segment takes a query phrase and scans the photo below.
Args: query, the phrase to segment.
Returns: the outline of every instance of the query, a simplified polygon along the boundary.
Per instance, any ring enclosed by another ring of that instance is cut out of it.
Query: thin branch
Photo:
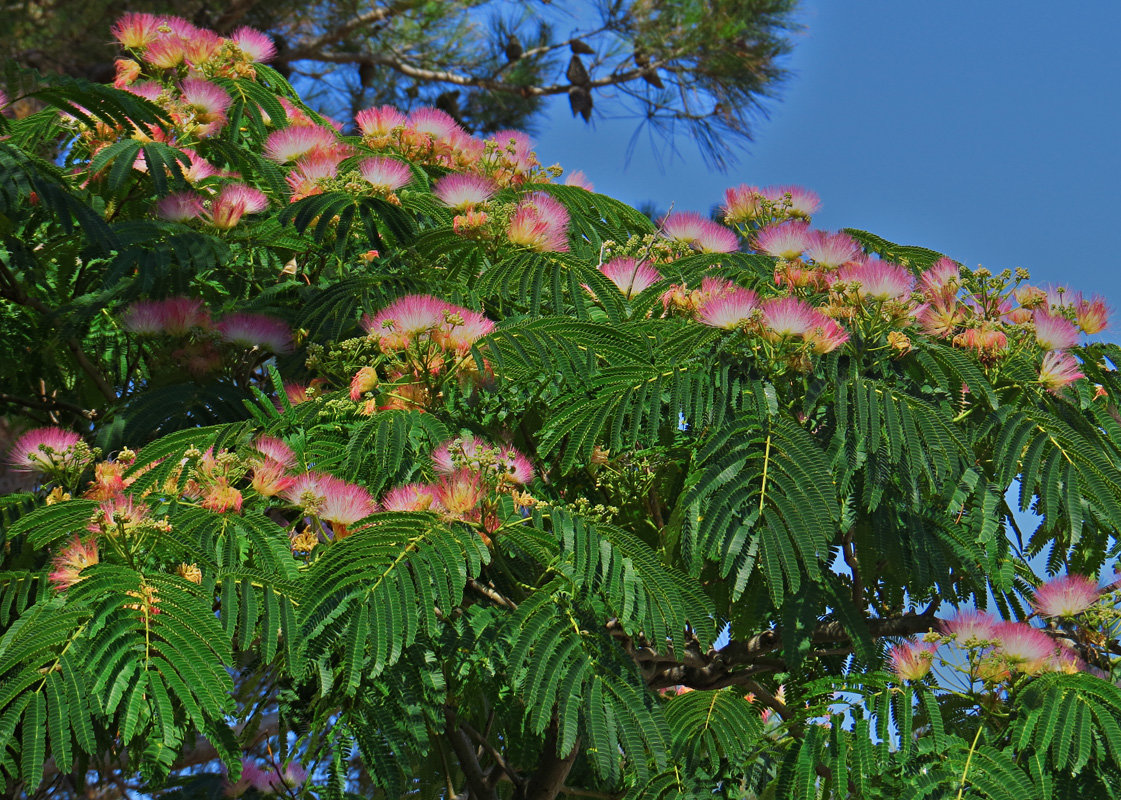
[[[320,55],[317,51],[324,46],[338,41],[362,27],[383,21],[404,11],[412,4],[409,0],[398,0],[385,6],[377,7],[358,15],[344,23],[333,28],[297,48],[290,54],[286,56],[285,61],[306,59],[321,60]]]
[[[498,796],[493,787],[487,782],[475,753],[465,732],[459,725],[455,709],[446,704],[443,709],[445,720],[445,732],[457,757],[468,784],[469,796],[472,800],[498,800]]]
[[[509,766],[500,752],[490,743],[486,737],[467,723],[461,721],[458,726],[472,739],[476,741],[491,758],[495,763],[510,779],[516,786],[524,784],[524,778],[515,770]]]

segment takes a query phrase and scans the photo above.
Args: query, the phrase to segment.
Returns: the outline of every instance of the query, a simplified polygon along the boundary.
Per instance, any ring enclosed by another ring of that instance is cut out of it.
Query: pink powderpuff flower
[[[1048,635],[1041,630],[1021,622],[1002,622],[997,625],[994,638],[998,642],[996,652],[1013,667],[1026,674],[1034,674],[1043,669],[1047,661],[1056,651],[1057,645]]]
[[[68,543],[51,561],[51,570],[48,576],[48,580],[57,591],[64,591],[83,579],[81,573],[85,568],[99,563],[99,554],[96,542],[93,538],[83,541],[77,534]]]
[[[475,470],[467,469],[459,469],[443,476],[437,483],[435,489],[435,498],[439,505],[450,517],[467,521],[472,521],[478,518],[478,508],[486,495],[482,475]]]
[[[889,653],[893,671],[903,680],[916,681],[926,676],[931,670],[936,644],[929,642],[910,640],[893,647]]]
[[[243,496],[241,492],[229,484],[228,477],[219,477],[207,486],[200,503],[201,507],[216,513],[225,513],[229,512],[240,513],[243,503]]]
[[[525,485],[533,480],[535,472],[531,462],[525,455],[512,446],[505,446],[499,451],[498,466],[501,472],[500,480],[505,483],[512,483],[518,485]]]
[[[307,513],[317,516],[323,520],[343,525],[350,525],[376,512],[376,504],[366,489],[325,473],[309,472],[295,478],[293,485],[283,492],[283,497],[293,504],[300,507]]]
[[[1098,333],[1106,329],[1108,325],[1110,310],[1101,296],[1095,295],[1089,300],[1080,300],[1075,307],[1077,324],[1084,333],[1091,335]]]
[[[471,174],[451,173],[438,179],[433,186],[433,194],[442,202],[457,211],[464,211],[486,203],[496,195],[499,188],[492,180],[484,176]]]
[[[663,235],[670,239],[688,244],[694,249],[706,253],[728,253],[738,251],[739,241],[735,232],[694,212],[679,212],[668,216],[662,222],[661,228]]]
[[[272,132],[265,141],[264,156],[279,163],[293,162],[306,155],[314,153],[327,154],[339,152],[340,143],[335,132],[331,129],[316,125],[295,125]]]
[[[145,49],[143,59],[150,65],[160,69],[174,69],[185,61],[187,52],[184,40],[174,37],[167,37],[154,40]]]
[[[819,195],[811,190],[796,186],[774,186],[762,188],[761,195],[779,209],[783,210],[787,216],[807,219],[819,210],[821,204]]]
[[[132,59],[117,59],[115,62],[115,69],[114,88],[123,89],[134,83],[141,74],[141,65]],[[0,105],[5,104],[0,101]]]
[[[147,522],[150,516],[150,509],[142,503],[137,503],[131,495],[117,494],[99,503],[98,508],[87,527],[90,532],[97,533],[123,529],[128,533],[137,526]]]
[[[872,257],[860,263],[850,264],[840,269],[836,275],[836,280],[855,286],[859,298],[879,301],[908,299],[913,290],[915,280],[912,273],[904,267]]]
[[[202,180],[219,174],[219,171],[212,165],[200,156],[193,150],[189,148],[182,148],[182,152],[188,156],[189,164],[183,171],[184,178],[191,184],[195,184]]]
[[[611,260],[599,267],[600,272],[613,282],[628,299],[632,298],[662,279],[662,275],[647,261],[639,262],[636,258],[622,257]]]
[[[292,194],[290,198],[292,202],[317,194],[321,192],[320,181],[336,177],[338,173],[338,165],[340,160],[336,154],[330,153],[313,152],[306,155],[297,160],[294,170],[285,177]]]
[[[1032,602],[1032,606],[1041,617],[1071,617],[1083,612],[1095,604],[1099,598],[1097,582],[1085,576],[1068,574],[1053,579],[1036,588]]]
[[[441,346],[461,357],[466,356],[476,341],[492,332],[495,326],[494,322],[481,313],[457,306],[449,305],[444,311],[442,324],[433,331],[432,337]]]
[[[225,114],[232,101],[228,93],[218,85],[200,78],[188,78],[181,83],[180,88],[183,102],[196,111],[196,119],[200,125],[205,127],[207,136],[216,133],[226,122]]]
[[[8,463],[17,471],[46,473],[55,468],[69,466],[74,463],[77,455],[76,447],[81,441],[80,435],[74,432],[55,427],[40,427],[26,432],[17,439],[8,454]]]
[[[507,237],[512,244],[521,245],[540,252],[568,252],[567,232],[569,217],[567,210],[557,201],[543,192],[535,192],[522,198],[515,210],[507,231]]]
[[[762,253],[786,260],[792,260],[800,258],[805,250],[815,242],[815,233],[811,230],[808,222],[800,221],[788,221],[765,227],[756,233],[753,245],[756,250]]]
[[[725,190],[725,201],[721,209],[725,221],[731,224],[740,223],[755,219],[763,213],[762,203],[763,195],[758,187],[741,183],[739,186],[729,188]]]
[[[484,150],[488,143],[493,143],[493,149],[487,159],[488,163],[505,168],[518,177],[526,175],[539,163],[533,149],[533,143],[529,136],[523,132],[514,130],[500,130],[484,141]]]
[[[185,40],[185,56],[188,63],[195,67],[203,66],[214,57],[225,41],[215,33],[204,29],[196,29],[195,35]]]
[[[358,402],[364,394],[373,390],[379,385],[379,378],[375,369],[369,366],[366,366],[359,369],[352,378],[350,385],[350,400]]]
[[[965,319],[965,312],[952,297],[947,301],[943,298],[937,298],[932,302],[916,309],[915,316],[924,333],[941,338],[949,337]]]
[[[941,621],[939,627],[941,632],[949,636],[954,636],[958,646],[967,647],[984,646],[997,638],[996,632],[1000,621],[987,612],[972,610],[959,611],[953,618]]]
[[[261,434],[254,442],[252,446],[254,450],[266,459],[277,463],[287,469],[293,469],[297,463],[297,458],[293,450],[281,439]]]
[[[295,483],[295,477],[287,474],[287,471],[283,465],[270,459],[266,459],[254,465],[252,469],[251,486],[260,496],[271,497],[279,495],[291,488]]]
[[[378,108],[370,108],[359,111],[355,117],[355,122],[363,135],[376,138],[388,137],[395,130],[403,126],[406,121],[406,116],[400,111],[391,105],[384,105]]]
[[[300,404],[309,400],[309,393],[310,385],[301,384],[299,383],[292,382],[284,384],[285,396],[291,406],[295,406]],[[278,408],[282,407],[278,403]]]
[[[210,330],[212,322],[209,312],[198,298],[173,297],[162,300],[138,301],[131,304],[122,317],[122,326],[128,331],[142,335],[167,334],[173,336],[185,336],[194,329]]]
[[[272,60],[277,54],[275,43],[269,36],[259,31],[249,27],[240,27],[229,37],[231,42],[239,48],[249,62],[262,63]]]
[[[432,485],[420,483],[412,483],[399,486],[385,493],[381,501],[380,507],[386,512],[408,512],[435,511],[440,510],[440,504],[436,498],[437,488]]]
[[[584,189],[590,192],[594,192],[594,184],[590,181],[582,170],[578,170],[568,174],[565,179],[564,184],[568,186],[573,186]]]
[[[801,337],[808,333],[821,324],[824,315],[804,301],[794,297],[771,298],[763,302],[762,307],[763,316],[762,320],[770,338],[777,340],[792,336]]]
[[[1079,332],[1075,324],[1065,317],[1056,314],[1052,314],[1042,309],[1036,309],[1032,315],[1032,320],[1034,324],[1036,341],[1044,350],[1064,350],[1077,344],[1079,339]]]
[[[379,347],[386,352],[405,348],[420,334],[431,332],[444,322],[444,313],[450,306],[444,301],[430,295],[408,295],[398,299],[372,317],[368,315],[364,316],[361,325],[368,335],[379,339]]]
[[[386,194],[394,192],[408,184],[414,178],[408,165],[395,159],[386,157],[373,157],[361,161],[358,166],[360,174],[378,192]]]
[[[946,257],[941,257],[929,268],[921,273],[919,280],[919,288],[928,297],[932,299],[940,299],[948,304],[954,297],[960,285],[960,268],[958,264]]]
[[[287,323],[277,318],[265,315],[248,313],[240,313],[225,317],[216,326],[224,341],[247,348],[257,348],[278,354],[289,353],[293,348],[292,332]]]
[[[156,205],[156,214],[159,218],[173,222],[183,223],[191,220],[200,218],[205,210],[203,199],[199,194],[189,191],[184,191],[170,194],[159,200]]]
[[[164,91],[163,87],[157,83],[149,81],[143,81],[124,87],[125,91],[154,103],[158,103]]]
[[[1044,356],[1039,375],[1039,381],[1045,388],[1054,393],[1078,379],[1085,377],[1080,370],[1080,363],[1070,354],[1054,350],[1047,352]]]
[[[125,48],[137,51],[142,50],[150,43],[159,37],[159,18],[149,13],[125,13],[116,22],[112,28],[113,37]]]
[[[265,195],[257,189],[238,183],[225,184],[211,205],[209,220],[211,225],[220,230],[229,230],[236,226],[245,213],[253,214],[263,212],[268,206],[268,201]]]
[[[858,261],[862,256],[862,249],[858,242],[850,236],[842,232],[830,233],[823,231],[813,231],[808,245],[803,252],[804,257],[811,260],[819,267],[825,269],[835,269],[849,263]]]
[[[705,325],[729,330],[738,327],[752,318],[759,311],[759,302],[757,294],[751,290],[733,286],[729,288],[720,287],[717,291],[709,293],[697,312],[697,320]]]
[[[469,467],[478,469],[481,457],[480,449],[491,454],[497,449],[482,440],[469,436],[447,440],[435,448],[431,455],[433,466],[437,473],[449,474],[460,468]]]
[[[810,345],[816,354],[825,354],[833,351],[849,340],[849,336],[846,330],[837,322],[823,313],[818,312],[819,323],[807,333],[803,335],[804,341]]]
[[[159,26],[162,35],[188,40],[195,37],[199,34],[200,29],[185,19],[181,17],[169,15],[159,17]]]
[[[1083,300],[1081,292],[1072,290],[1065,286],[1057,286],[1049,284],[1039,288],[1044,292],[1047,310],[1066,309],[1075,309]]]

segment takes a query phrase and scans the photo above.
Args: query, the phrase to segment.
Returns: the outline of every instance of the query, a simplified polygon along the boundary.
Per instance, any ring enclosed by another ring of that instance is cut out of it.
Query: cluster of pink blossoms
[[[145,300],[132,303],[122,314],[121,323],[124,329],[142,337],[166,337],[174,342],[168,354],[172,361],[198,378],[220,370],[225,360],[219,345],[223,344],[241,351],[281,354],[293,351],[292,331],[283,321],[267,315],[248,313],[228,314],[215,322],[202,300],[178,296],[159,300]]]
[[[940,623],[940,634],[906,641],[892,648],[889,655],[893,670],[904,680],[919,680],[927,675],[941,646],[951,646],[969,652],[969,669],[971,678],[997,684],[1008,679],[1015,673],[1035,675],[1047,672],[1094,672],[1063,638],[1054,638],[1044,630],[1022,622],[1000,620],[983,611],[965,610]],[[1035,613],[1042,617],[1061,617],[1070,620],[1098,605],[1104,596],[1094,579],[1079,575],[1064,575],[1050,580],[1036,589],[1032,602]]]

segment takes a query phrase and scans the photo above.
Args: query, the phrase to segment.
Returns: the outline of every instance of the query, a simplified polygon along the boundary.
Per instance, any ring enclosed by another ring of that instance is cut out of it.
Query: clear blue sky
[[[636,121],[597,119],[593,130],[571,119],[564,99],[550,106],[550,118],[541,120],[538,150],[543,161],[585,171],[598,190],[636,205],[653,199],[659,207],[704,211],[722,199],[723,188],[740,183],[796,183],[819,191],[824,205],[814,221],[820,228],[861,227],[899,243],[929,246],[971,266],[1029,268],[1034,282],[1066,282],[1079,289],[1104,293],[1115,310],[1121,308],[1121,270],[1112,247],[1121,218],[1121,77],[1121,1],[1096,0],[1074,3],[880,0],[803,0],[800,18],[804,28],[787,63],[793,74],[771,107],[770,119],[758,122],[756,141],[739,151],[739,163],[724,174],[707,169],[691,142],[680,142],[681,158],[660,164],[644,133],[628,166],[624,167],[625,151]],[[1121,313],[1114,313],[1112,334],[1117,338]]]

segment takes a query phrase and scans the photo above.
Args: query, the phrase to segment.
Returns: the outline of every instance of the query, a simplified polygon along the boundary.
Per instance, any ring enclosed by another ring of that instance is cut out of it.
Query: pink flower
[[[8,454],[8,462],[14,469],[22,471],[46,473],[57,467],[68,467],[76,462],[77,454],[76,447],[81,441],[80,435],[74,432],[55,427],[41,427],[28,431],[19,437]]]
[[[745,222],[759,217],[763,212],[761,201],[763,197],[758,187],[745,184],[725,190],[725,202],[722,207],[722,211],[725,221],[731,224]]]
[[[117,41],[125,48],[137,51],[142,50],[159,36],[159,19],[154,15],[147,13],[124,13],[113,26],[112,32]]]
[[[793,260],[801,257],[804,251],[815,242],[815,234],[811,230],[808,222],[800,221],[789,221],[762,228],[755,236],[754,247],[757,251],[786,260]]]
[[[965,313],[953,298],[946,302],[941,298],[936,298],[934,301],[919,308],[916,313],[916,320],[920,325],[924,333],[942,338],[950,336],[965,319]]]
[[[269,61],[276,56],[276,46],[270,37],[261,32],[249,27],[241,27],[234,31],[230,38],[231,42],[237,45],[249,62],[261,63]]]
[[[265,195],[257,189],[238,183],[231,183],[224,186],[211,204],[209,223],[220,230],[229,230],[236,226],[245,213],[253,214],[264,211],[268,206],[268,201]]]
[[[432,337],[440,346],[461,356],[465,356],[477,340],[493,331],[496,324],[481,313],[449,304],[444,310],[442,323],[433,331]]]
[[[285,178],[292,193],[291,201],[296,201],[320,192],[320,181],[326,180],[336,177],[338,173],[338,166],[340,159],[336,153],[312,152],[302,157],[296,161],[294,170]]]
[[[223,476],[216,479],[207,486],[200,502],[201,507],[217,513],[224,513],[229,512],[240,513],[243,502],[243,496],[241,492],[229,484],[229,479]]]
[[[738,287],[728,289],[711,293],[699,308],[697,315],[698,321],[709,326],[730,330],[749,320],[759,309],[758,297],[754,291]]]
[[[761,194],[776,207],[776,209],[792,217],[808,218],[820,208],[820,198],[816,192],[797,186],[774,186],[762,188]]]
[[[594,185],[587,177],[583,171],[578,170],[568,174],[564,180],[565,185],[578,187],[590,192],[594,191]]]
[[[1076,380],[1084,377],[1080,370],[1080,364],[1072,355],[1058,351],[1047,351],[1044,356],[1039,375],[1039,381],[1048,391],[1056,392]]]
[[[726,253],[738,251],[739,241],[735,232],[694,212],[680,212],[667,216],[662,223],[662,232],[667,238],[689,244],[693,249],[707,253]]]
[[[386,137],[394,130],[404,125],[406,121],[405,115],[393,106],[384,105],[378,108],[371,108],[360,111],[356,114],[355,121],[362,134],[373,137]]]
[[[1050,313],[1042,309],[1036,309],[1032,315],[1037,343],[1046,350],[1063,350],[1078,344],[1079,332],[1074,323],[1062,316]]]
[[[458,211],[463,211],[488,202],[498,191],[497,185],[487,177],[473,174],[451,173],[437,180],[433,187],[433,194],[446,205]]]
[[[1090,300],[1080,300],[1076,306],[1076,317],[1077,323],[1084,333],[1092,335],[1107,329],[1110,310],[1102,297],[1096,295]]]
[[[1075,309],[1083,300],[1081,292],[1071,290],[1067,287],[1063,286],[1046,285],[1041,288],[1045,295],[1046,307],[1048,310],[1057,309]]]
[[[293,485],[283,492],[283,496],[293,504],[300,507],[307,513],[317,516],[321,519],[341,525],[349,525],[368,516],[376,511],[376,504],[366,489],[325,473],[309,472],[295,478]]]
[[[431,456],[435,470],[442,474],[449,474],[461,468],[495,473],[502,480],[521,485],[530,482],[534,475],[534,470],[529,460],[515,448],[508,446],[500,447],[472,437],[452,439],[443,443],[434,450]]]
[[[81,572],[87,567],[99,563],[99,554],[95,539],[91,538],[83,542],[76,533],[67,544],[51,561],[51,570],[48,576],[48,580],[56,590],[63,591],[82,580]]]
[[[185,42],[179,38],[167,37],[154,40],[146,48],[143,58],[149,65],[162,69],[174,69],[184,62],[187,53]]]
[[[158,217],[169,221],[183,223],[200,217],[205,209],[202,198],[199,194],[189,191],[170,194],[159,200],[156,205],[156,213]]]
[[[384,351],[403,349],[418,335],[432,331],[444,322],[444,312],[450,307],[446,302],[430,295],[409,295],[396,300],[373,317],[364,316],[361,324],[368,335],[379,339],[379,347]]]
[[[940,630],[947,635],[954,636],[958,646],[971,647],[981,645],[996,639],[996,633],[999,621],[990,614],[981,611],[968,610],[959,612],[953,617],[940,622]]]
[[[493,149],[487,159],[489,163],[502,165],[517,175],[521,176],[529,172],[538,163],[530,137],[521,131],[511,130],[500,130],[487,139],[484,144],[484,149],[487,143],[493,143]]]
[[[762,304],[763,316],[763,323],[773,338],[779,339],[791,336],[803,336],[821,323],[823,314],[804,301],[794,297],[786,296],[767,300]]]
[[[291,329],[284,321],[265,315],[246,313],[239,313],[226,317],[218,323],[217,328],[223,340],[243,347],[260,349],[279,354],[291,352],[293,348]]]
[[[822,354],[831,352],[847,342],[849,338],[847,331],[837,322],[819,311],[819,323],[809,332],[803,335],[804,341],[810,344],[815,353]]]
[[[435,500],[453,519],[472,520],[478,517],[478,507],[486,495],[482,475],[472,469],[458,469],[449,474],[443,475],[435,487]]]
[[[1044,617],[1072,617],[1093,606],[1099,600],[1099,593],[1096,581],[1085,576],[1068,574],[1053,579],[1036,588],[1032,604],[1037,613]]]
[[[960,268],[958,264],[946,257],[941,257],[929,268],[922,273],[919,280],[920,287],[925,294],[930,297],[942,297],[948,289],[951,298],[960,285]]]
[[[517,206],[507,230],[508,239],[513,244],[525,246],[540,252],[568,252],[567,231],[569,216],[565,207],[544,192],[535,192],[524,197]]]
[[[292,487],[295,483],[295,477],[288,475],[284,465],[270,459],[265,459],[252,467],[251,487],[262,496],[271,497],[279,495]]]
[[[931,669],[933,658],[937,645],[931,642],[915,641],[911,640],[900,644],[892,648],[889,653],[893,670],[902,680],[916,681],[926,676]]]
[[[810,241],[803,251],[805,257],[812,260],[819,267],[825,269],[835,269],[860,258],[862,254],[862,250],[858,242],[847,234],[840,232],[831,234],[823,231],[813,231]]]
[[[378,191],[382,193],[389,193],[394,192],[406,185],[412,180],[413,175],[408,165],[395,159],[386,157],[373,157],[361,161],[358,166],[361,176]]]
[[[138,301],[131,304],[122,317],[122,326],[131,332],[141,335],[167,334],[173,336],[185,336],[194,329],[211,329],[212,323],[209,312],[198,298],[172,297],[162,300]]]
[[[218,170],[212,165],[204,159],[199,156],[195,151],[189,148],[183,148],[182,152],[188,156],[189,160],[189,165],[184,171],[184,177],[189,183],[194,184],[206,178],[219,174]]]
[[[115,62],[115,70],[114,87],[120,89],[125,88],[134,83],[141,73],[141,65],[132,59],[117,59]],[[0,106],[4,105],[3,98],[0,98]]]
[[[600,266],[599,271],[610,279],[628,299],[640,293],[663,278],[661,274],[648,262],[640,262],[633,258],[623,257],[614,259]]]
[[[399,486],[387,492],[381,500],[381,508],[388,512],[411,512],[437,510],[440,505],[436,499],[437,489],[433,485],[418,483],[412,483]]]
[[[184,41],[186,60],[193,66],[200,66],[206,64],[217,52],[222,47],[224,40],[212,31],[200,29],[196,29],[194,35]]]
[[[839,270],[836,276],[836,281],[854,285],[859,298],[879,301],[908,299],[913,290],[915,279],[911,272],[904,267],[869,256],[864,262],[847,265]]]
[[[1015,622],[1002,622],[997,625],[994,637],[998,641],[997,652],[1011,665],[1025,673],[1030,674],[1040,671],[1057,649],[1056,643],[1043,631],[1023,623]]]
[[[281,439],[265,435],[260,435],[253,444],[253,449],[266,458],[275,462],[288,469],[295,467],[297,462],[296,455],[288,445]]]
[[[415,110],[409,114],[405,124],[408,130],[427,136],[436,141],[450,142],[463,132],[458,123],[448,114],[440,109],[429,107],[424,107]]]
[[[335,132],[329,128],[313,125],[296,125],[274,131],[268,136],[264,149],[265,156],[280,163],[294,162],[301,157],[313,153],[329,154],[338,152],[340,145]]]

